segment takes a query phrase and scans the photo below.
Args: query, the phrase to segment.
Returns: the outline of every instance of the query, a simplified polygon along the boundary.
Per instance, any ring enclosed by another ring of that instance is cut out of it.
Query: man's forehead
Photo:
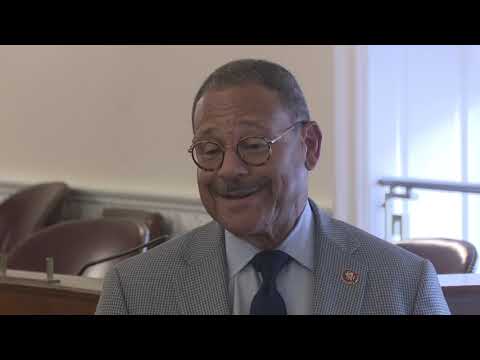
[[[268,89],[260,85],[250,84],[249,85],[237,86],[221,89],[213,89],[207,90],[199,100],[197,107],[202,106],[204,111],[218,111],[227,110],[231,107],[254,111],[255,110],[259,111],[271,109],[281,105],[279,99],[278,94],[274,91]]]
[[[279,114],[285,114],[285,110],[276,93],[262,86],[254,84],[229,88],[221,90],[209,90],[198,100],[194,116],[194,132],[205,131],[210,127],[224,127],[231,126],[233,120],[237,126],[261,130],[268,129],[272,126]]]

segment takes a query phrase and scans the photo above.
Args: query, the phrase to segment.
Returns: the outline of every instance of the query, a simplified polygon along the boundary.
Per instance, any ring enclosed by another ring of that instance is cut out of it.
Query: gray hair
[[[209,90],[220,90],[252,83],[261,85],[270,90],[277,92],[281,103],[290,114],[297,119],[304,120],[310,120],[309,110],[302,91],[294,76],[285,68],[277,64],[265,60],[247,59],[242,59],[227,63],[216,70],[203,82],[194,99],[192,111],[192,126],[194,131],[193,121],[197,103],[202,96]]]

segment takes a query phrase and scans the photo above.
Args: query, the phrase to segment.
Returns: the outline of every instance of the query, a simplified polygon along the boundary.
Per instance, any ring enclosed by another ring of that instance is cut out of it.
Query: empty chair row
[[[56,273],[97,277],[102,278],[113,264],[142,251],[142,249],[117,258],[94,265],[84,269],[86,265],[97,260],[107,258],[145,244],[151,239],[160,237],[165,240],[171,228],[160,214],[134,209],[104,209],[102,218],[85,220],[61,221],[61,210],[71,189],[65,184],[61,182],[39,184],[25,188],[12,195],[0,204],[0,253],[7,254],[8,268],[31,271],[45,271],[45,257],[53,257]]]

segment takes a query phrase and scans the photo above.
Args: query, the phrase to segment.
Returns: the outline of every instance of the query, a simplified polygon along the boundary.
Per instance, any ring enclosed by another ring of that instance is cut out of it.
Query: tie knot
[[[263,251],[257,254],[251,261],[253,266],[256,271],[261,273],[263,279],[270,281],[274,281],[282,268],[286,265],[290,258],[290,256],[284,252],[277,250],[271,251]]]

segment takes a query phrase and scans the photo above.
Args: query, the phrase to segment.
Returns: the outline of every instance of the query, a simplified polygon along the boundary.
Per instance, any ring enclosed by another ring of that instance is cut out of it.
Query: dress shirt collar
[[[282,244],[277,249],[285,252],[293,258],[298,263],[313,272],[313,249],[314,227],[312,213],[308,200],[298,222]],[[231,279],[245,267],[260,250],[245,240],[242,240],[225,229],[226,253],[229,272],[229,278]]]

